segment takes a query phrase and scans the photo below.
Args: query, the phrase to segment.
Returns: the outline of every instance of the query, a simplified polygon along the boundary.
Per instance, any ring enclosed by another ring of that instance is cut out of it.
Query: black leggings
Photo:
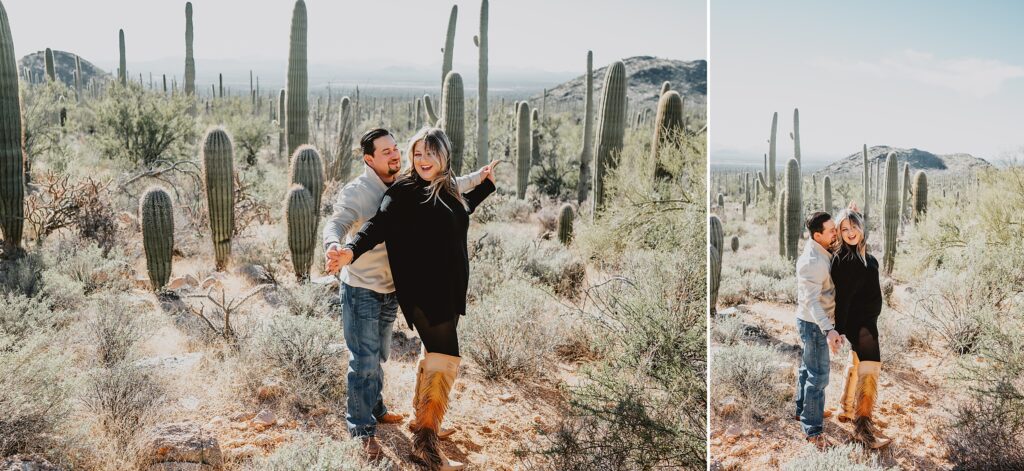
[[[851,348],[857,353],[859,361],[881,361],[880,356],[880,350],[878,338],[877,316],[851,325],[847,327],[847,338],[851,343]]]
[[[430,353],[439,353],[459,357],[459,348],[457,330],[457,324],[460,316],[456,316],[450,321],[431,326],[423,311],[418,308],[414,308],[411,317],[412,322],[415,329],[419,334],[425,350]]]

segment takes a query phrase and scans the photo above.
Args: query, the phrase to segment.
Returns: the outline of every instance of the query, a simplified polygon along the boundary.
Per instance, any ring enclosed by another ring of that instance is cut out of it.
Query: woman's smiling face
[[[841,237],[845,243],[851,246],[857,246],[861,241],[863,237],[863,232],[852,223],[851,219],[847,218],[842,221],[840,228],[840,233]]]
[[[442,167],[440,157],[433,151],[426,148],[424,139],[414,143],[413,149],[412,162],[415,170],[422,180],[432,181],[441,173]]]

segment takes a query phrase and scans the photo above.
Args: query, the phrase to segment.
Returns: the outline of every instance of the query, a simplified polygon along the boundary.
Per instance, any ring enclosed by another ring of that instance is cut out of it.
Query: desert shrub
[[[553,289],[556,294],[571,299],[577,299],[586,277],[586,268],[583,262],[562,247],[545,244],[538,244],[531,250],[527,252],[527,257],[524,268],[527,274]]]
[[[779,389],[778,384],[791,384],[788,369],[781,365],[782,356],[778,350],[769,347],[753,344],[740,343],[721,347],[712,352],[711,373],[712,390],[717,398],[734,397],[738,405],[735,412],[744,417],[760,421],[766,421],[782,414],[786,392]]]
[[[561,337],[558,322],[559,313],[552,309],[546,294],[524,281],[514,280],[499,287],[478,305],[471,306],[466,321],[462,323],[465,354],[480,366],[486,379],[494,380],[533,377],[542,373],[553,359],[556,346]]]
[[[148,424],[163,398],[163,388],[152,372],[146,368],[123,362],[108,368],[98,368],[91,373],[86,381],[81,399],[87,410],[94,414],[98,425],[105,434],[123,448],[129,445]]]
[[[829,449],[823,452],[808,445],[794,458],[780,468],[785,471],[883,471],[891,468],[885,468],[879,465],[876,457],[870,457],[860,446],[853,444],[843,444]]]
[[[990,291],[987,286],[974,283],[969,273],[952,274],[943,270],[924,281],[915,295],[915,306],[911,315],[923,328],[926,333],[939,338],[950,352],[960,355],[973,353],[978,347],[984,324],[993,316]]]
[[[74,116],[76,107],[75,93],[59,80],[33,86],[22,87],[22,117],[23,139],[26,161],[26,173],[31,173],[35,163],[42,157],[46,157],[48,162],[59,163],[53,170],[62,171],[70,152],[68,144],[62,139],[65,130],[60,126],[59,113],[61,108],[66,108],[69,116]]]
[[[127,291],[130,287],[133,271],[132,262],[122,249],[113,249],[106,251],[94,241],[80,241],[71,239],[60,241],[53,249],[47,272],[55,272],[65,275],[71,280],[80,284],[83,293],[88,294],[107,289],[115,291]]]
[[[43,257],[37,253],[31,253],[12,261],[0,261],[0,293],[11,294],[11,293],[20,294],[31,297],[40,293],[43,289],[42,274],[45,267]]]
[[[283,284],[279,284],[274,292],[282,302],[287,312],[291,315],[318,318],[337,318],[341,313],[340,299],[336,289],[329,286],[313,283],[303,283],[289,282]]]
[[[487,198],[487,203],[479,206],[474,212],[473,217],[478,222],[485,224],[491,222],[517,222],[524,223],[528,221],[535,208],[530,202],[516,198],[515,194],[494,194]]]
[[[52,444],[55,434],[70,411],[70,365],[67,356],[58,351],[48,351],[47,346],[53,341],[48,335],[39,335],[18,339],[0,334],[0,379],[3,385],[0,389],[0,455],[7,456],[11,454],[44,451]]]
[[[277,133],[273,123],[266,119],[265,114],[254,114],[251,109],[251,105],[248,100],[229,99],[220,101],[214,110],[211,123],[223,123],[232,138],[235,158],[246,167],[256,166],[259,152],[269,143],[271,133]]]
[[[96,145],[101,154],[113,159],[135,165],[150,166],[161,161],[174,162],[189,156],[189,141],[196,135],[194,118],[187,112],[192,99],[184,94],[168,96],[160,92],[147,91],[139,85],[130,82],[127,86],[108,86],[107,98],[96,102],[96,133],[94,137]]]
[[[531,162],[531,170],[529,178],[530,186],[540,193],[553,198],[567,198],[575,196],[577,180],[579,173],[579,147],[567,147],[570,143],[561,135],[565,133],[579,132],[576,126],[564,126],[567,115],[543,116],[537,128],[539,141],[539,149],[534,156],[539,156],[541,160]]]
[[[30,298],[20,294],[0,294],[0,336],[15,342],[20,342],[35,334],[52,330],[66,323],[66,316],[62,313],[52,311],[50,301],[41,297]]]
[[[249,375],[250,385],[255,386],[266,377],[280,377],[286,384],[285,388],[292,394],[296,406],[302,409],[325,403],[334,404],[345,398],[347,364],[340,343],[343,337],[338,321],[321,318],[310,318],[291,316],[275,316],[263,329],[254,336],[250,346],[252,358],[259,365],[257,369],[262,376]]]
[[[521,273],[529,256],[531,243],[523,240],[516,240],[511,236],[500,231],[489,231],[481,237],[474,239],[471,234],[469,243],[470,267],[471,274],[467,294],[467,302],[472,303],[489,296],[499,286],[515,278]]]
[[[747,327],[738,315],[733,315],[729,316],[720,316],[714,319],[711,333],[713,341],[726,345],[735,345],[747,338]]]
[[[250,469],[264,471],[290,471],[297,470],[320,471],[370,471],[390,469],[386,461],[377,464],[367,463],[359,441],[355,439],[340,441],[318,433],[301,432],[294,435],[293,441],[279,447],[271,454],[257,460]]]
[[[93,310],[95,317],[87,324],[87,330],[92,337],[91,344],[95,346],[96,360],[100,365],[110,367],[127,359],[135,346],[145,335],[147,329],[139,314],[140,308],[129,303],[124,298],[113,295],[98,297],[93,304]]]
[[[244,270],[254,270],[259,275],[252,281],[272,283],[276,284],[290,274],[290,265],[286,263],[289,252],[287,245],[287,240],[280,228],[276,226],[254,226],[248,228],[235,245],[233,252],[234,263],[239,267],[247,266]]]

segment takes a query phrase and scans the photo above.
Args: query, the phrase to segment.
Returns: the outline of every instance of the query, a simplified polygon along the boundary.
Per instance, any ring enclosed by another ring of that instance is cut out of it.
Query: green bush
[[[126,448],[153,419],[153,413],[161,404],[164,394],[164,389],[152,372],[146,368],[123,362],[108,368],[99,368],[91,372],[86,382],[81,399],[87,410],[93,414],[102,431],[121,448]]]
[[[144,312],[142,307],[131,304],[126,298],[114,295],[108,295],[97,298],[93,303],[93,310],[95,317],[88,323],[87,330],[92,338],[91,344],[95,346],[96,361],[102,366],[111,367],[129,358],[136,344],[143,339],[147,331],[146,325],[140,316],[140,312]]]
[[[773,348],[754,344],[739,343],[734,345],[723,346],[712,352],[711,384],[716,399],[734,397],[739,405],[735,412],[744,417],[764,422],[782,415],[786,397],[792,391],[779,389],[781,384],[790,385],[795,384],[791,379],[792,375],[788,368],[782,364],[785,359],[779,351]]]
[[[0,335],[14,342],[19,342],[39,333],[49,332],[66,323],[66,316],[62,313],[52,311],[50,302],[40,297],[30,298],[20,294],[0,294]]]
[[[852,444],[844,444],[821,452],[810,446],[806,446],[794,459],[782,465],[781,469],[785,471],[885,471],[891,469],[895,471],[895,468],[885,468],[878,465],[876,458],[870,456],[859,446]]]
[[[255,363],[244,367],[252,369],[246,372],[250,387],[258,387],[260,381],[268,377],[276,377],[283,380],[295,406],[301,410],[324,404],[335,406],[346,397],[346,379],[347,365],[346,356],[340,348],[344,339],[338,321],[321,318],[310,318],[295,316],[274,316],[253,338],[246,355]]]
[[[103,156],[134,165],[150,166],[159,161],[173,162],[191,157],[189,143],[196,136],[196,123],[188,111],[191,98],[183,94],[168,97],[161,92],[147,91],[137,84],[129,82],[128,86],[109,86],[107,96],[96,104],[96,125],[95,144]]]
[[[39,335],[21,339],[0,335],[0,377],[3,385],[0,389],[0,457],[18,453],[44,452],[55,444],[56,435],[71,410],[70,402],[72,369],[66,355],[60,351],[47,350],[52,341],[49,336]]]

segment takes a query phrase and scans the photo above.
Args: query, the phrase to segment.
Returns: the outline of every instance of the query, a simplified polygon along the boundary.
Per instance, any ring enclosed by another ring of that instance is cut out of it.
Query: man
[[[382,451],[375,437],[376,423],[394,424],[403,422],[403,415],[388,411],[382,400],[383,374],[381,364],[387,360],[398,304],[385,246],[383,242],[360,257],[356,262],[341,269],[339,290],[341,298],[344,335],[349,354],[346,424],[351,436],[363,439],[365,452],[372,459],[380,458]],[[393,135],[387,129],[377,128],[367,132],[359,139],[365,168],[362,174],[351,181],[338,194],[331,216],[325,225],[323,241],[329,272],[333,272],[332,261],[339,257],[343,235],[346,243],[364,223],[375,214],[386,190],[396,179],[402,164],[401,155]],[[459,191],[466,192],[480,184],[493,166],[489,166],[457,179]]]
[[[824,406],[824,393],[829,381],[829,349],[835,354],[842,343],[842,337],[834,328],[835,290],[830,276],[831,252],[836,240],[836,229],[830,215],[824,212],[814,212],[806,221],[806,226],[811,236],[797,262],[798,303],[796,317],[803,349],[799,371],[796,398],[796,412],[808,441],[821,449],[831,446],[823,434]]]

